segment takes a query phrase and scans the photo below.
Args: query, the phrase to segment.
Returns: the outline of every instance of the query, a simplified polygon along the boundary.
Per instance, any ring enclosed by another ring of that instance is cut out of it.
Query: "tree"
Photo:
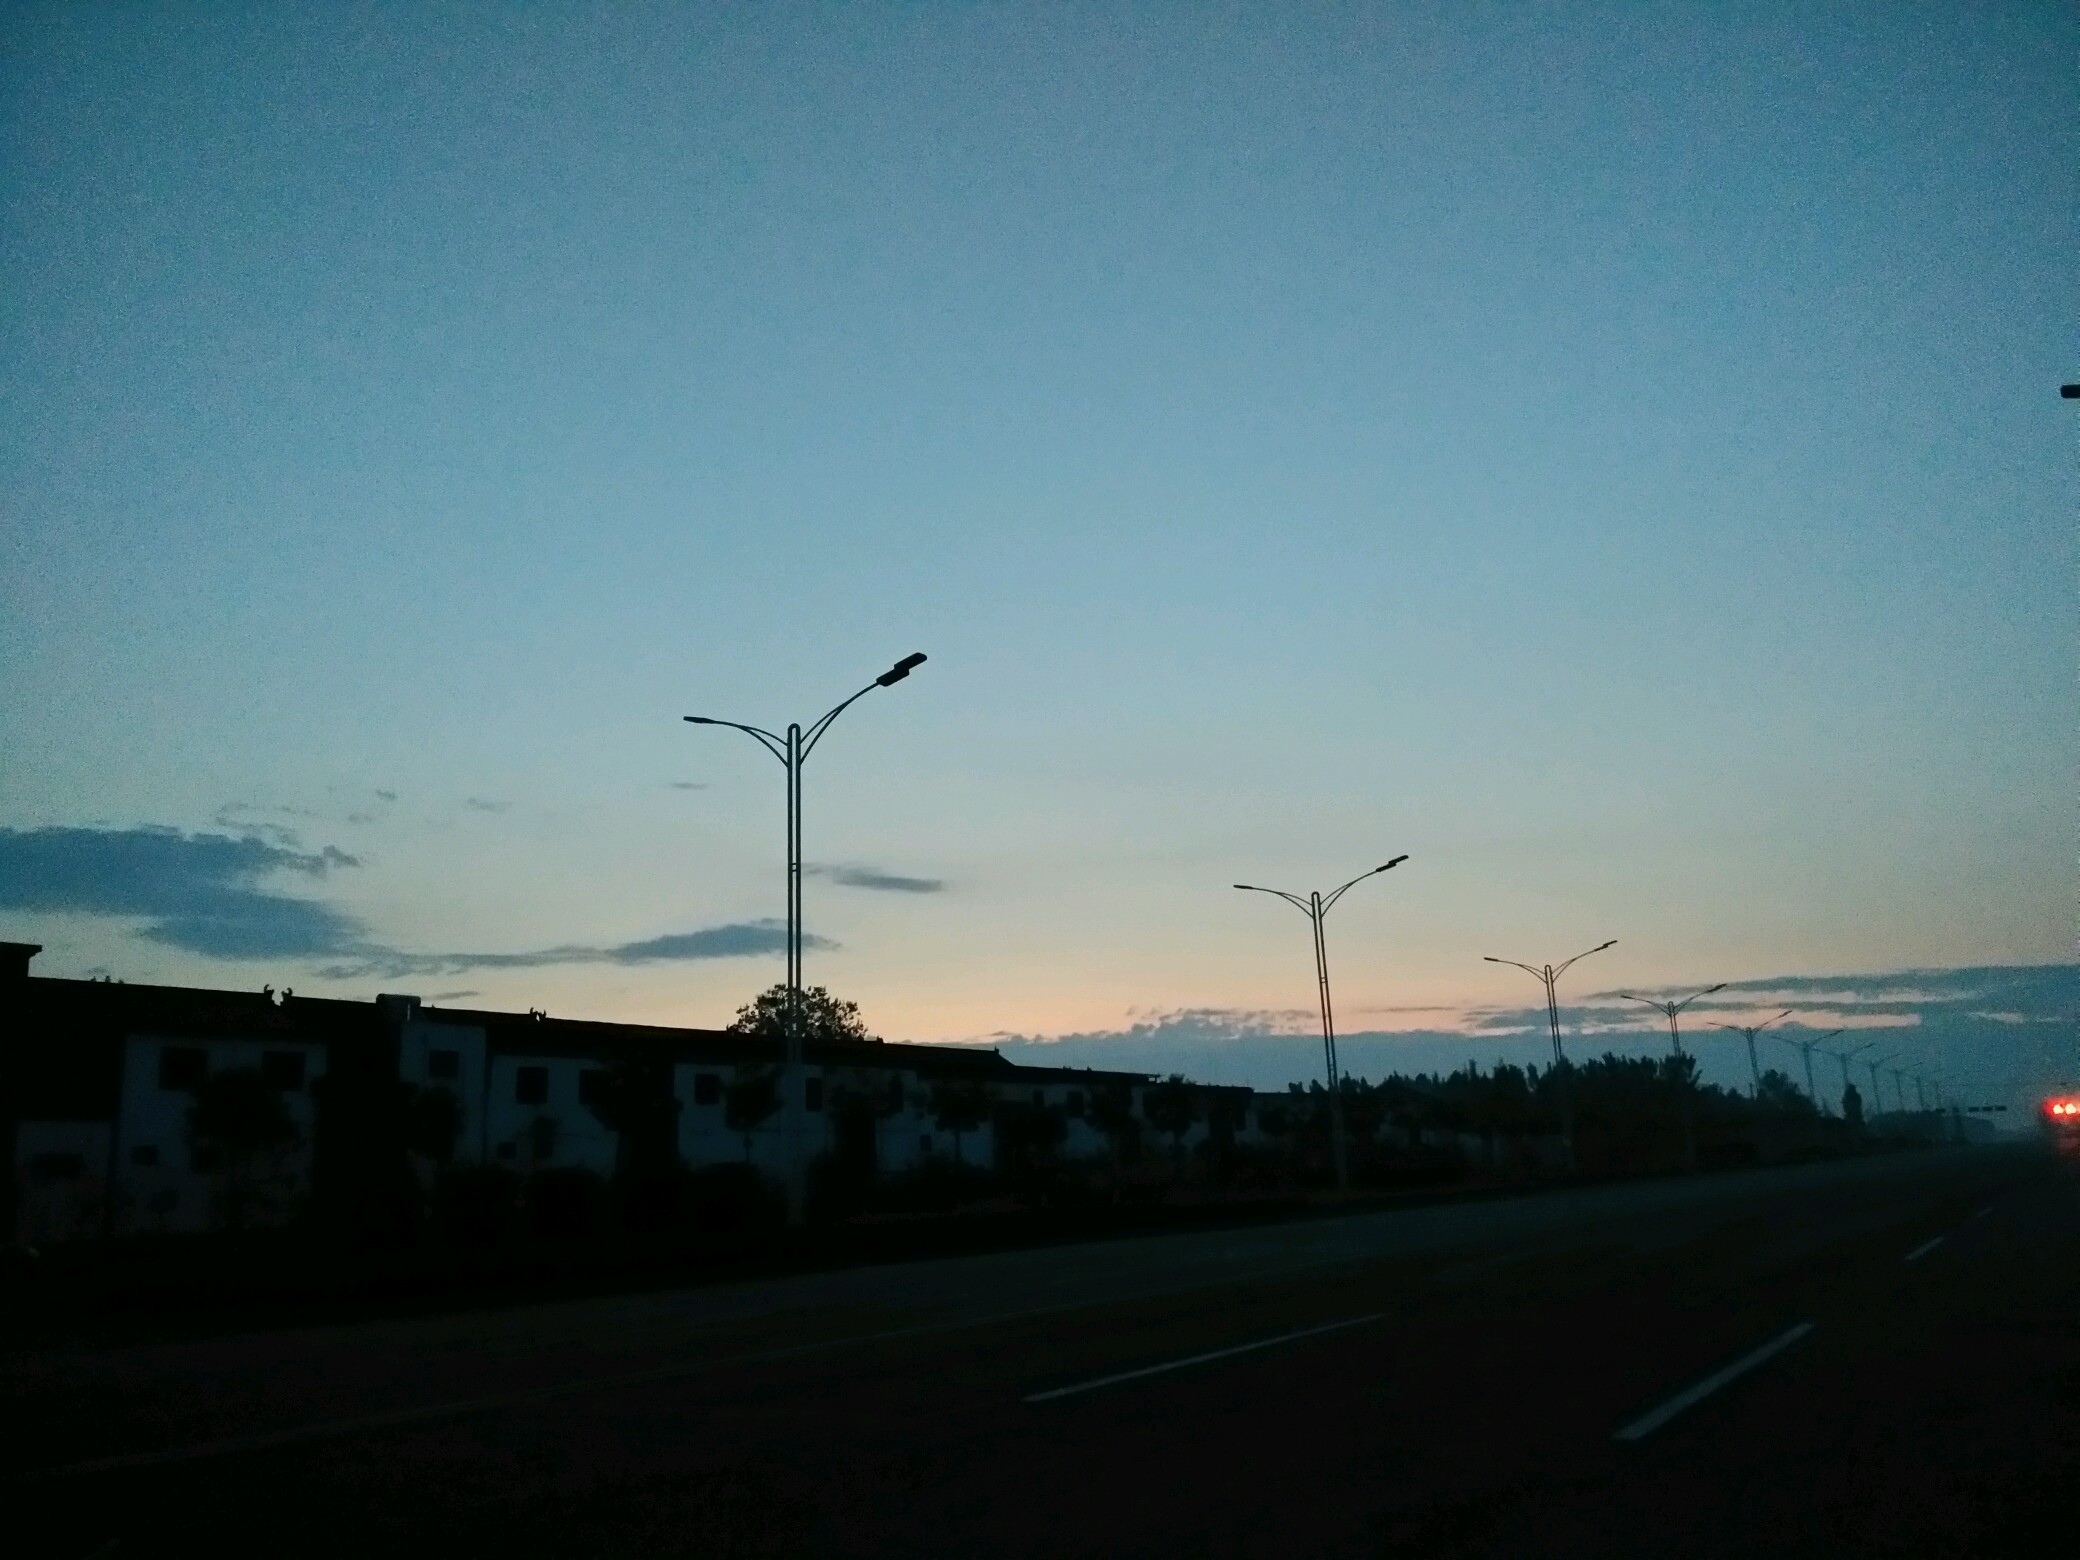
[[[962,1142],[964,1133],[978,1128],[989,1115],[989,1098],[980,1084],[943,1080],[933,1084],[930,1096],[930,1109],[939,1128],[954,1134],[956,1162],[964,1162]]]
[[[740,1070],[724,1091],[724,1123],[743,1137],[745,1163],[750,1163],[752,1148],[752,1133],[779,1109],[780,1099],[776,1070],[769,1068],[748,1068]]]
[[[682,1216],[685,1199],[685,1169],[679,1153],[678,1124],[681,1105],[674,1091],[672,1062],[667,1054],[645,1048],[611,1058],[594,1077],[588,1106],[595,1117],[616,1136],[612,1186],[624,1227],[650,1231],[670,1226]]]
[[[867,1031],[856,1002],[834,998],[825,987],[804,988],[799,994],[801,1032],[805,1044],[838,1041],[869,1042],[876,1038]],[[786,1039],[790,1005],[790,989],[784,984],[775,984],[739,1010],[729,1027],[729,1031],[777,1041]]]
[[[1181,1169],[1183,1160],[1183,1138],[1200,1116],[1200,1106],[1196,1089],[1180,1074],[1171,1074],[1161,1082],[1149,1088],[1144,1094],[1144,1113],[1150,1125],[1172,1137],[1174,1153]]]
[[[454,1093],[445,1087],[434,1085],[413,1089],[406,1104],[404,1128],[407,1148],[438,1164],[445,1165],[453,1160],[462,1125],[461,1109]]]
[[[225,1179],[223,1196],[226,1219],[235,1230],[243,1227],[259,1182],[265,1180],[263,1162],[296,1144],[300,1137],[276,1087],[256,1069],[231,1069],[212,1073],[198,1085],[188,1116],[189,1135],[198,1165],[214,1158],[222,1161]]]
[[[589,1108],[597,1120],[616,1135],[616,1177],[623,1180],[651,1178],[669,1174],[680,1167],[677,1136],[680,1105],[672,1086],[672,1063],[664,1053],[619,1056],[609,1061],[594,1080]]]
[[[1132,1089],[1124,1084],[1110,1083],[1094,1088],[1089,1105],[1091,1123],[1107,1138],[1112,1168],[1116,1175],[1124,1158],[1131,1157],[1138,1144],[1139,1123],[1134,1114]]]

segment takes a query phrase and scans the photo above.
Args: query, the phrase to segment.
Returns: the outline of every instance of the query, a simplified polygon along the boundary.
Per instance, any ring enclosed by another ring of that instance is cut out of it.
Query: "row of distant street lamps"
[[[904,658],[807,727],[790,723],[784,735],[742,723],[689,714],[683,720],[691,724],[728,727],[748,734],[782,763],[786,776],[787,931],[786,1010],[781,1112],[783,1132],[789,1143],[786,1183],[790,1223],[803,1222],[806,1193],[804,1156],[798,1153],[803,1122],[802,921],[801,775],[805,761],[836,718],[865,694],[901,682],[928,659],[920,652]],[[1311,923],[1331,1120],[1334,1163],[1339,1187],[1349,1187],[1340,1073],[1323,923],[1327,914],[1350,889],[1407,861],[1405,853],[1359,875],[1329,893],[1300,894],[1246,884],[1233,885],[1239,890],[1272,894],[1299,909]],[[1517,967],[1540,981],[1545,991],[1553,1064],[1560,1074],[1564,1140],[1572,1156],[1573,1115],[1561,1038],[1557,981],[1575,962],[1616,945],[1613,938],[1557,964],[1537,965],[1485,955],[1485,961]],[[1651,1006],[1666,1015],[1674,1055],[1683,1057],[1679,1017],[1693,1002],[1726,988],[1722,982],[1675,1002],[1621,993],[1625,999]],[[1756,1026],[1714,1024],[1746,1037],[1754,1089],[1759,1097],[1761,1077],[1755,1038],[1795,1010],[1789,1009]],[[1809,1095],[1822,1110],[1812,1076],[1812,1052],[1843,1029],[1806,1040],[1786,1040],[1802,1049]],[[1927,1109],[1926,1080],[1910,1069],[1891,1068],[1903,1112],[1905,1074],[1914,1076],[1922,1109]],[[1850,1060],[1869,1048],[1868,1044],[1844,1051],[1828,1053],[1841,1063],[1846,1098]],[[1685,1092],[1685,1158],[1695,1159],[1694,1130]],[[1879,1068],[1896,1057],[1868,1058],[1875,1104],[1879,1095]]]

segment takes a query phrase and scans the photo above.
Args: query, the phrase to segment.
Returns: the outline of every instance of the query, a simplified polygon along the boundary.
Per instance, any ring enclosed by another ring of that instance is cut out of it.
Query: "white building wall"
[[[486,1064],[487,1048],[484,1028],[416,1017],[405,1023],[399,1037],[399,1077],[414,1088],[443,1087],[456,1096],[461,1124],[454,1150],[457,1163],[481,1163],[491,1158],[491,1146],[487,1135]]]
[[[259,1070],[269,1054],[294,1053],[302,1059],[303,1077],[299,1086],[281,1090],[283,1105],[298,1133],[298,1141],[266,1167],[267,1181],[248,1216],[252,1224],[280,1223],[291,1217],[309,1191],[315,1116],[310,1087],[325,1073],[325,1044],[285,1037],[277,1039],[171,1037],[145,1034],[130,1036],[123,1043],[119,1105],[112,1153],[115,1179],[115,1227],[118,1232],[199,1232],[216,1226],[224,1172],[197,1170],[187,1124],[194,1097],[188,1089],[161,1087],[163,1054],[168,1050],[199,1050],[205,1055],[205,1074],[244,1069]]]
[[[726,1094],[742,1069],[726,1063],[681,1063],[673,1067],[673,1091],[679,1103],[678,1137],[681,1160],[690,1168],[747,1162],[746,1135],[727,1126]],[[781,1107],[749,1134],[749,1163],[766,1175],[779,1178],[790,1162],[788,1113],[784,1098]],[[830,1150],[833,1141],[828,1111],[804,1108],[797,1113],[802,1143],[810,1160]],[[825,1090],[828,1082],[822,1067],[806,1066],[797,1085],[807,1100],[809,1079]],[[709,1104],[697,1102],[697,1079],[703,1075],[715,1079],[715,1096]]]
[[[492,1056],[489,1061],[489,1096],[485,1117],[492,1162],[525,1174],[552,1168],[582,1168],[606,1177],[614,1171],[619,1136],[605,1127],[580,1098],[580,1073],[605,1065],[597,1059],[516,1054]],[[546,1074],[546,1098],[539,1103],[522,1103],[517,1094],[524,1070],[542,1068]],[[548,1153],[540,1153],[536,1122],[550,1122]]]

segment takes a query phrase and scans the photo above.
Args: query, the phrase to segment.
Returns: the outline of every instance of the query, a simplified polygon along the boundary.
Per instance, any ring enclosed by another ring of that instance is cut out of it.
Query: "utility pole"
[[[1712,1026],[1742,1034],[1746,1041],[1751,1067],[1751,1098],[1759,1099],[1761,1073],[1756,1045],[1756,1036],[1773,1025],[1790,1016],[1794,1009],[1786,1009],[1760,1025],[1746,1026],[1716,1023]]]
[[[1678,1001],[1663,1001],[1626,993],[1617,993],[1621,998],[1648,1005],[1665,1014],[1669,1025],[1673,1057],[1679,1061],[1685,1060],[1685,1054],[1681,1046],[1678,1015],[1693,1002],[1724,989],[1727,983],[1720,983]],[[1694,1082],[1687,1068],[1681,1080],[1683,1112],[1684,1156],[1686,1168],[1696,1168],[1696,1150],[1694,1112]]]
[[[1349,889],[1368,878],[1386,872],[1409,858],[1405,853],[1350,880],[1327,896],[1312,891],[1305,900],[1291,892],[1243,884],[1231,885],[1238,890],[1266,893],[1280,898],[1300,909],[1310,919],[1317,974],[1318,995],[1325,1054],[1325,1071],[1330,1098],[1332,1153],[1338,1192],[1349,1192],[1348,1160],[1345,1139],[1344,1116],[1323,925],[1327,913]]]
[[[1557,979],[1575,962],[1615,945],[1615,938],[1565,960],[1557,966],[1549,964],[1535,967],[1518,961],[1483,955],[1485,962],[1503,963],[1523,970],[1542,982],[1546,996],[1553,1064],[1562,1105],[1563,1148],[1569,1171],[1575,1168],[1574,1116],[1568,1069],[1561,1042],[1556,992]]]
[[[902,658],[872,682],[809,725],[789,724],[784,736],[751,725],[693,715],[682,717],[689,724],[729,727],[749,734],[781,762],[786,773],[787,885],[787,1008],[780,1089],[782,1126],[787,1148],[786,1184],[788,1221],[797,1228],[806,1221],[806,1159],[802,1143],[806,1088],[801,986],[803,943],[801,817],[801,772],[807,757],[839,714],[867,693],[899,683],[928,658],[920,652]]]

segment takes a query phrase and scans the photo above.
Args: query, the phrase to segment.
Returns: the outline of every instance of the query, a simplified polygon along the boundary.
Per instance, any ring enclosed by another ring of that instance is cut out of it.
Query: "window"
[[[514,1158],[516,1154],[516,1144],[511,1141],[503,1141],[496,1145],[496,1158],[503,1160],[509,1160]]]
[[[48,1152],[29,1155],[26,1164],[29,1180],[36,1185],[83,1177],[86,1173],[86,1164],[83,1156],[77,1153],[61,1152]]]
[[[888,1108],[891,1113],[899,1113],[906,1108],[905,1086],[901,1078],[890,1081],[888,1097]]]
[[[804,1108],[811,1112],[821,1112],[823,1105],[823,1080],[818,1077],[810,1077],[804,1080]]]
[[[920,1138],[920,1153],[927,1155],[931,1154],[933,1150],[933,1140],[931,1134],[922,1134]]]
[[[713,1106],[720,1103],[722,1093],[720,1077],[717,1073],[696,1073],[693,1082],[693,1100],[696,1105]]]
[[[1067,1093],[1065,1101],[1066,1112],[1069,1117],[1079,1119],[1085,1115],[1085,1097],[1081,1090],[1072,1090]]]
[[[430,1049],[427,1054],[427,1077],[434,1081],[453,1081],[459,1079],[459,1052],[451,1049]]]
[[[1035,1089],[1033,1093],[1033,1105],[1044,1108],[1047,1102],[1044,1089]]]
[[[305,1057],[302,1052],[289,1050],[271,1050],[263,1053],[261,1060],[261,1073],[266,1082],[275,1089],[286,1092],[301,1090],[305,1079]]]
[[[200,1047],[167,1046],[162,1048],[159,1061],[159,1087],[163,1090],[194,1090],[203,1083],[207,1075],[207,1055]]]
[[[583,1068],[578,1075],[578,1096],[580,1103],[588,1107],[595,1106],[599,1098],[603,1069],[599,1068]]]
[[[523,1105],[542,1105],[548,1101],[548,1069],[544,1066],[521,1066],[516,1070],[515,1085],[515,1102]]]
[[[131,1163],[135,1166],[155,1166],[159,1164],[159,1151],[156,1145],[138,1145],[132,1148]]]

